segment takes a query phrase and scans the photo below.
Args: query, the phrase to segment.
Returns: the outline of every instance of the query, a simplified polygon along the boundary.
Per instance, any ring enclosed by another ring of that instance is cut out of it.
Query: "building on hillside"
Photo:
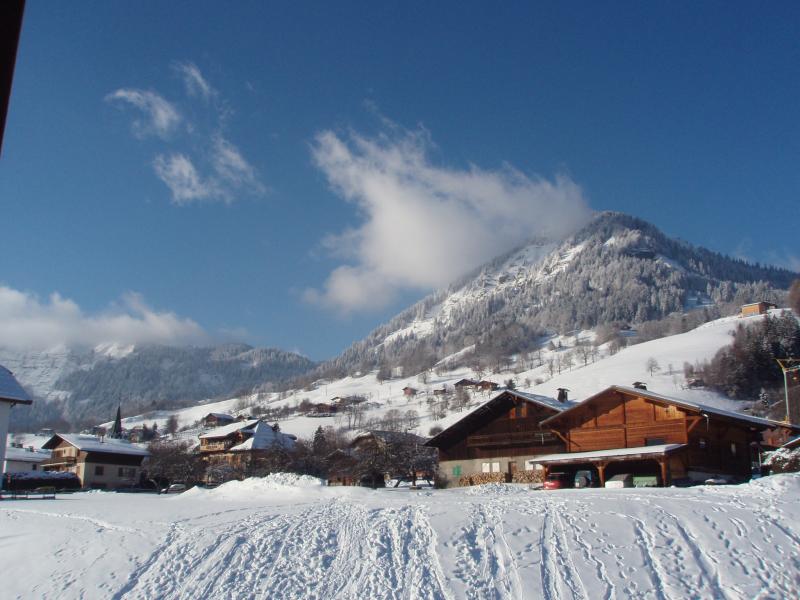
[[[203,419],[203,425],[207,428],[224,426],[233,423],[237,420],[231,415],[220,413],[215,413],[213,412],[206,415]]]
[[[2,467],[2,473],[15,473],[39,471],[43,462],[50,458],[50,452],[36,449],[32,446],[25,447],[21,444],[12,444],[6,448],[5,463]]]
[[[419,391],[415,388],[409,386],[405,386],[407,387],[402,388],[402,393],[403,391],[404,396],[411,397],[416,396],[418,392]]]
[[[296,439],[294,435],[282,433],[276,425],[270,425],[258,419],[218,427],[215,431],[200,435],[199,453],[207,468],[207,480],[215,481],[229,477],[224,473],[242,474],[252,461],[273,451],[280,450],[290,451],[294,448]]]
[[[17,404],[28,405],[32,403],[31,399],[13,375],[11,371],[0,365],[0,468],[4,467],[7,439],[9,418],[11,408]],[[0,470],[0,478],[2,478],[3,470]]]
[[[702,481],[715,476],[724,476],[745,481],[759,464],[763,432],[780,428],[786,424],[668,397],[642,389],[614,385],[543,421],[541,426],[552,431],[564,444],[565,451],[529,459],[525,467],[542,469],[546,472],[574,472],[578,470],[590,470],[595,472],[601,484],[614,475],[630,473],[661,485],[669,485],[676,480]]]
[[[350,452],[346,452],[337,448],[324,459],[327,466],[327,482],[328,486],[344,486],[357,485],[359,482],[355,474],[356,466],[359,460]]]
[[[473,388],[478,386],[480,382],[468,378],[464,378],[453,384],[455,388],[466,388],[464,389]]]
[[[143,460],[150,454],[146,449],[121,439],[106,438],[83,434],[55,434],[41,448],[51,451],[51,457],[41,464],[42,470],[50,472],[71,472],[77,474],[83,488],[110,489],[133,487],[140,483]]]
[[[489,391],[495,391],[499,388],[499,384],[495,382],[489,381],[487,380],[483,380],[478,383],[476,387],[482,391],[488,392]]]
[[[743,317],[754,316],[766,314],[770,310],[778,307],[774,304],[769,302],[762,301],[753,303],[742,305],[740,316]]]
[[[439,476],[450,485],[456,485],[462,477],[490,476],[499,481],[512,480],[518,470],[524,470],[527,462],[538,455],[560,452],[566,448],[564,442],[549,430],[540,427],[540,422],[572,406],[571,402],[560,402],[553,398],[511,390],[506,390],[480,406],[427,442],[428,446],[437,448],[439,453]]]

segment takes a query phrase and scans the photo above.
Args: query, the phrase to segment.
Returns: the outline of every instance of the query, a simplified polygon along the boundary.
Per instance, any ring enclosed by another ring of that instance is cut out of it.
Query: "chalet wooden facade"
[[[453,486],[463,477],[486,474],[495,474],[498,479],[510,480],[516,471],[525,469],[525,462],[539,455],[565,451],[565,444],[561,438],[539,425],[542,421],[559,413],[569,407],[572,403],[562,403],[552,398],[510,390],[501,393],[428,441],[428,445],[439,449],[439,477]]]
[[[80,434],[56,434],[41,447],[51,451],[51,457],[41,463],[41,469],[50,472],[69,472],[77,474],[83,488],[112,489],[139,485],[143,460],[150,454],[147,450],[123,440],[104,438]]]
[[[669,485],[675,480],[704,480],[712,476],[722,475],[744,480],[749,478],[754,465],[758,464],[763,432],[786,426],[780,423],[655,394],[646,390],[613,385],[569,409],[542,421],[541,426],[550,430],[562,441],[566,452],[538,458],[529,462],[529,466],[541,466],[546,471],[571,471],[588,468],[597,471],[601,484],[614,474],[627,473],[657,475],[660,485]]]
[[[742,305],[740,315],[743,317],[753,316],[766,314],[771,309],[778,308],[775,304],[763,301]]]
[[[228,425],[236,421],[236,418],[231,415],[220,413],[208,413],[203,419],[203,425],[206,427],[218,427]]]

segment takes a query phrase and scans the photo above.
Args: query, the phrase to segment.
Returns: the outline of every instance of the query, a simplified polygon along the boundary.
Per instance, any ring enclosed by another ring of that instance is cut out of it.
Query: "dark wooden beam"
[[[0,4],[0,155],[2,151],[2,145],[10,100],[12,84],[25,4],[25,0],[3,0]]]

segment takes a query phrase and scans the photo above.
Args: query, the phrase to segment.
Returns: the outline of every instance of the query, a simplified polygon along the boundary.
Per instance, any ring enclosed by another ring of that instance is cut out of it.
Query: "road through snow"
[[[174,498],[103,493],[78,494],[54,501],[0,502],[0,561],[5,567],[0,598],[233,599],[314,598],[390,599],[485,598],[601,599],[626,598],[796,598],[800,589],[800,476],[787,474],[740,486],[657,489],[533,491],[524,486],[496,485],[445,491],[371,490],[280,486],[192,492]]]

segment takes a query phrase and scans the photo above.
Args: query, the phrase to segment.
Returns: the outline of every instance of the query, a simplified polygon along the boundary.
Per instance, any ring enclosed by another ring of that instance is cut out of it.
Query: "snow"
[[[59,494],[57,500],[0,501],[0,561],[6,573],[20,575],[3,578],[3,597],[69,600],[75,598],[157,599],[188,598],[451,598],[714,598],[795,598],[800,584],[800,474],[772,476],[739,486],[700,486],[695,488],[536,491],[525,485],[488,485],[465,489],[413,491],[323,487],[315,483],[250,480],[203,491],[170,496],[100,493]]]
[[[56,434],[61,438],[80,450],[90,452],[102,452],[143,456],[148,456],[149,452],[144,447],[133,444],[125,440],[110,438],[100,438],[92,435],[76,434]]]
[[[4,400],[23,403],[30,405],[31,399],[16,379],[10,370],[0,364],[0,400]]]
[[[686,444],[663,444],[659,445],[592,451],[568,453],[562,453],[538,456],[528,462],[532,463],[545,462],[556,462],[561,461],[623,456],[653,454],[664,454],[682,448]]]

